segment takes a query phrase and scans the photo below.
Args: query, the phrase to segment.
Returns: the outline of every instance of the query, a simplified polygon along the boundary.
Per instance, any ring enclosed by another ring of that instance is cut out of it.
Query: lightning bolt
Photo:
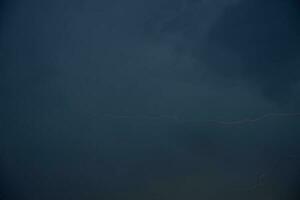
[[[247,118],[238,120],[230,121],[216,121],[214,122],[222,124],[227,125],[237,125],[241,124],[254,123],[268,118],[275,117],[293,117],[300,116],[300,113],[268,113],[261,116],[256,117],[251,119],[252,118]]]
[[[117,115],[109,114],[103,115],[104,118],[119,119],[135,119],[158,120],[169,120],[179,122],[197,122],[208,123],[218,125],[232,126],[239,125],[249,124],[254,123],[271,118],[300,117],[300,112],[293,113],[268,113],[252,118],[247,118],[236,120],[229,121],[209,120],[195,120],[185,119],[181,117],[174,115]],[[280,164],[284,161],[283,159],[293,160],[296,161],[300,161],[300,157],[295,155],[289,155],[282,157],[274,163],[273,167],[269,170],[265,172],[261,173],[257,175],[257,179],[255,183],[237,190],[244,192],[249,192],[254,191],[259,188],[263,187],[267,184],[267,180],[278,170],[280,169]]]
[[[164,120],[168,120],[180,122],[193,122],[210,123],[222,125],[226,125],[230,126],[235,125],[240,125],[254,123],[270,118],[275,117],[281,117],[279,118],[286,117],[300,117],[300,113],[269,113],[253,118],[246,118],[237,120],[229,121],[209,120],[197,120],[185,119],[181,117],[174,115],[122,115],[106,114],[102,116],[103,118],[118,119],[137,119],[156,120],[160,120],[158,121]]]

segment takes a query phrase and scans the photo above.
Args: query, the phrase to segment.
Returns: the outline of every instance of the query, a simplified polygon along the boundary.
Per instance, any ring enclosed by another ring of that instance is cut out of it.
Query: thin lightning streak
[[[207,120],[206,121],[202,120],[201,122],[211,123],[221,125],[230,125],[228,126],[236,125],[240,125],[254,123],[273,117],[300,117],[300,113],[296,112],[298,113],[269,113],[253,118],[247,118],[238,120],[230,121]],[[126,115],[119,115],[107,114],[102,116],[105,118],[120,119],[136,119],[159,120],[169,120],[181,122],[200,122],[200,120],[194,120],[184,119],[179,117],[175,115]],[[267,172],[262,173],[257,176],[257,182],[252,185],[248,187],[241,189],[241,191],[246,192],[250,192],[255,190],[261,187],[263,187],[267,184],[266,182],[269,177],[280,167],[280,163],[282,162],[282,158],[276,162],[272,168],[272,169]],[[285,158],[293,160],[300,160],[300,157],[292,155],[287,155],[289,156],[285,156]]]
[[[238,120],[230,121],[207,120],[201,120],[203,121],[198,120],[184,119],[179,117],[175,115],[117,115],[109,114],[103,115],[104,118],[119,119],[137,119],[158,120],[169,120],[181,122],[193,122],[212,123],[222,125],[238,125],[254,123],[273,117],[296,117],[300,116],[300,113],[269,113],[253,118],[247,118]]]
[[[269,113],[253,118],[247,118],[238,120],[230,121],[207,120],[206,121],[202,120],[201,122],[212,123],[222,125],[240,125],[254,123],[273,117],[300,117],[300,113]],[[106,115],[102,116],[106,118],[123,119],[137,119],[158,120],[171,120],[181,122],[198,122],[201,120],[194,120],[184,119],[179,117],[175,115],[135,115],[137,116],[129,115],[119,115],[108,114]],[[279,159],[274,165],[270,171],[262,173],[257,176],[257,180],[255,184],[251,185],[247,188],[243,188],[242,191],[246,192],[250,192],[255,190],[266,185],[267,180],[280,166],[282,159]],[[300,157],[292,155],[288,155],[284,157],[290,159],[295,160],[300,160]]]
[[[226,125],[234,125],[250,123],[254,123],[271,117],[293,117],[300,116],[300,113],[270,113],[251,119],[244,119],[232,121],[216,121],[214,122]]]

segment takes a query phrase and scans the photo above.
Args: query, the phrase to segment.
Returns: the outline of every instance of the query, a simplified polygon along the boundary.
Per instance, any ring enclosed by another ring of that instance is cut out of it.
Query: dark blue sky
[[[271,1],[247,0],[151,0],[109,0],[54,0],[50,1],[32,0],[11,0],[0,3],[0,176],[0,197],[6,200],[99,199],[109,200],[118,199],[173,199],[213,199],[265,199],[299,199],[300,131],[300,86],[299,82],[300,42],[300,4],[295,0],[275,0]]]

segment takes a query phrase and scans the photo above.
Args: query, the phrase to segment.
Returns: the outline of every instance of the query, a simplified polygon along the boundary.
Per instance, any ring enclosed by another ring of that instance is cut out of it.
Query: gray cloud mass
[[[58,0],[46,1],[30,0],[26,1],[14,0],[0,4],[0,106],[0,198],[32,200],[65,199],[173,199],[299,199],[299,130],[299,91],[299,5],[298,1],[218,0],[154,0],[104,1],[88,0]],[[242,123],[219,123],[236,121]]]

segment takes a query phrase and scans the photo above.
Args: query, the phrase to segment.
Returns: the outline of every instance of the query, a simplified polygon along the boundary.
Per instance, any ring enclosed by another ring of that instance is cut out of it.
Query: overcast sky
[[[33,0],[12,0],[0,2],[0,159],[0,197],[6,200],[99,199],[107,200],[120,199],[210,199],[214,200],[223,199],[299,199],[300,136],[300,75],[300,4],[294,0],[275,0],[271,1],[251,0],[92,0],[53,0],[49,1]]]

